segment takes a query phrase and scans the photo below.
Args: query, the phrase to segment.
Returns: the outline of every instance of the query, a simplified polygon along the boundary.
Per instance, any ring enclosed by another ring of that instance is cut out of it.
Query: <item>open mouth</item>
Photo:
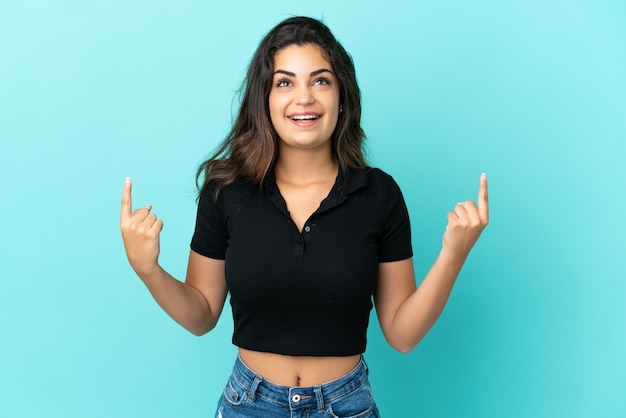
[[[313,121],[318,119],[320,115],[312,114],[308,114],[304,115],[298,115],[290,116],[289,118],[294,121],[299,122]]]

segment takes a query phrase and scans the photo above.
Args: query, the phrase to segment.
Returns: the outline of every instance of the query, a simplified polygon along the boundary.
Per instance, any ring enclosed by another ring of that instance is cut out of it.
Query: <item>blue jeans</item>
[[[376,418],[380,416],[373,399],[368,378],[368,369],[363,358],[353,370],[344,376],[324,384],[306,387],[293,387],[278,385],[267,380],[250,369],[238,357],[218,404],[215,418],[282,418],[330,417],[335,418]]]

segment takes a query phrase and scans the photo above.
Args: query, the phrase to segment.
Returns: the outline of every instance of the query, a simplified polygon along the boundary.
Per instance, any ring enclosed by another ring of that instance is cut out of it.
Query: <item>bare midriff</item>
[[[239,348],[239,354],[242,360],[249,368],[269,381],[283,386],[312,386],[322,384],[344,376],[354,369],[360,360],[360,355],[336,357],[290,356],[272,353],[260,352]]]

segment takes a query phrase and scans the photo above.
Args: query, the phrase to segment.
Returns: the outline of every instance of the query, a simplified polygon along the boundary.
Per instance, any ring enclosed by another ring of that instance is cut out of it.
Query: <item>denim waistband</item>
[[[323,411],[328,403],[353,391],[368,380],[368,368],[362,356],[355,369],[345,375],[336,379],[319,385],[309,386],[285,386],[274,383],[266,379],[249,368],[238,356],[234,366],[232,376],[243,386],[247,389],[249,399],[253,401],[257,395],[280,405],[288,406],[291,410],[315,406],[319,411]]]

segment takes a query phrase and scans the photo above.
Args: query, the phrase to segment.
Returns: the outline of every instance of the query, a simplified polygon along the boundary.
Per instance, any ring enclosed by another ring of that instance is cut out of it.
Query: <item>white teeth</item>
[[[294,120],[311,120],[316,119],[319,117],[316,115],[311,114],[309,115],[300,115],[292,116],[291,119]]]

